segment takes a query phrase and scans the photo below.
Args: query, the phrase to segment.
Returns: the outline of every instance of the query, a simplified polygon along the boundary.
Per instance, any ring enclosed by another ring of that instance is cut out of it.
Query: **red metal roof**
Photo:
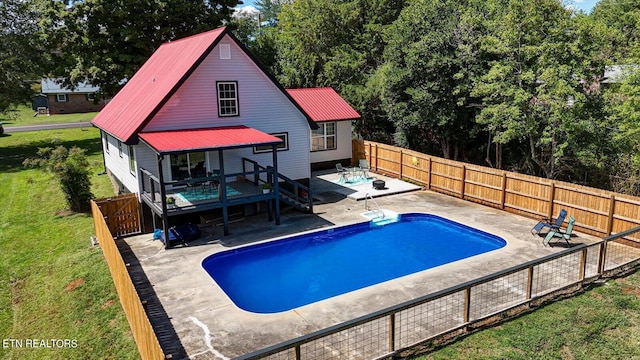
[[[138,134],[141,139],[159,153],[184,152],[195,150],[206,150],[245,147],[260,145],[281,143],[281,139],[258,130],[244,126],[230,126],[228,127],[223,127],[200,129],[177,130],[142,133]]]
[[[286,89],[289,94],[310,117],[316,122],[329,121],[358,119],[362,116],[354,109],[332,88],[327,87],[325,88],[290,89]]]
[[[92,123],[99,128],[126,142],[131,140],[134,135],[141,129],[186,79],[189,75],[201,62],[211,50],[216,43],[226,32],[226,28],[223,27],[178,40],[162,44],[115,96],[94,119]]]

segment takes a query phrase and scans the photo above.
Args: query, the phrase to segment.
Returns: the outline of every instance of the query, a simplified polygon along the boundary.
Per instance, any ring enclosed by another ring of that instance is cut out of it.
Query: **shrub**
[[[24,166],[33,167],[43,167],[54,174],[58,180],[65,195],[66,201],[70,209],[75,212],[86,212],[90,211],[90,200],[94,197],[90,190],[91,186],[89,175],[89,164],[85,154],[85,150],[75,147],[68,149],[63,146],[58,146],[54,148],[47,147],[38,149],[37,158],[26,159],[23,163]]]

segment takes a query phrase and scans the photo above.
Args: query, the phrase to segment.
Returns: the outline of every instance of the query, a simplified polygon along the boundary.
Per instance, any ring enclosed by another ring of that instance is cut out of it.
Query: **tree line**
[[[105,97],[116,92],[161,43],[228,24],[264,66],[286,87],[332,86],[363,115],[354,125],[354,133],[363,138],[392,144],[443,157],[640,195],[640,65],[640,0],[601,0],[590,14],[579,13],[558,0],[256,0],[259,14],[232,15],[239,1],[153,0],[107,1],[11,0],[0,2],[0,47],[0,65],[9,70],[0,81],[0,112],[29,91],[23,80],[47,74],[67,78],[70,86],[84,80],[101,87]],[[604,78],[606,66],[616,66],[623,71],[614,78]]]
[[[285,87],[334,86],[364,117],[353,126],[358,136],[453,159],[550,178],[576,182],[632,194],[640,193],[640,67],[632,66],[639,63],[640,0],[601,0],[590,14],[574,11],[558,0],[422,0],[418,1],[388,0],[298,0],[292,1],[264,0],[256,3],[270,15],[274,4],[281,4],[278,14],[262,17],[260,26],[250,18],[234,20],[247,36],[243,39],[255,52],[269,54],[269,59],[262,59]],[[604,79],[605,66],[621,66],[623,74],[614,79]]]

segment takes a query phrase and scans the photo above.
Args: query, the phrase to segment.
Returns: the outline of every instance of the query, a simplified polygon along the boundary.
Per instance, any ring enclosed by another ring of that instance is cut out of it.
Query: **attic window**
[[[220,59],[231,59],[231,57],[230,44],[220,44]]]
[[[233,81],[234,82],[217,82],[218,110],[218,114],[220,117],[233,116],[239,116],[238,105],[237,82]]]

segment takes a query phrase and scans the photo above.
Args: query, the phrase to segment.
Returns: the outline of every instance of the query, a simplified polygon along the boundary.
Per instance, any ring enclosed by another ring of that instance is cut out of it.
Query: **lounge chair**
[[[338,181],[343,182],[341,181],[347,182],[348,180],[349,175],[349,171],[343,167],[341,163],[337,163],[336,166],[337,173],[340,174],[340,180]]]
[[[366,178],[368,178],[368,171],[370,171],[370,167],[368,161],[365,159],[360,159],[359,162],[359,167],[363,177]]]
[[[535,235],[539,234],[545,227],[550,227],[549,231],[554,230],[558,231],[562,225],[567,214],[567,211],[563,208],[559,213],[559,214],[555,222],[552,222],[551,219],[546,218],[537,223],[531,230],[531,234]]]
[[[551,240],[555,239],[556,243],[562,239],[566,241],[569,246],[572,244],[569,242],[572,232],[574,226],[575,220],[571,215],[569,219],[566,231],[563,232],[559,230],[550,229],[543,241],[544,246],[550,245]]]

